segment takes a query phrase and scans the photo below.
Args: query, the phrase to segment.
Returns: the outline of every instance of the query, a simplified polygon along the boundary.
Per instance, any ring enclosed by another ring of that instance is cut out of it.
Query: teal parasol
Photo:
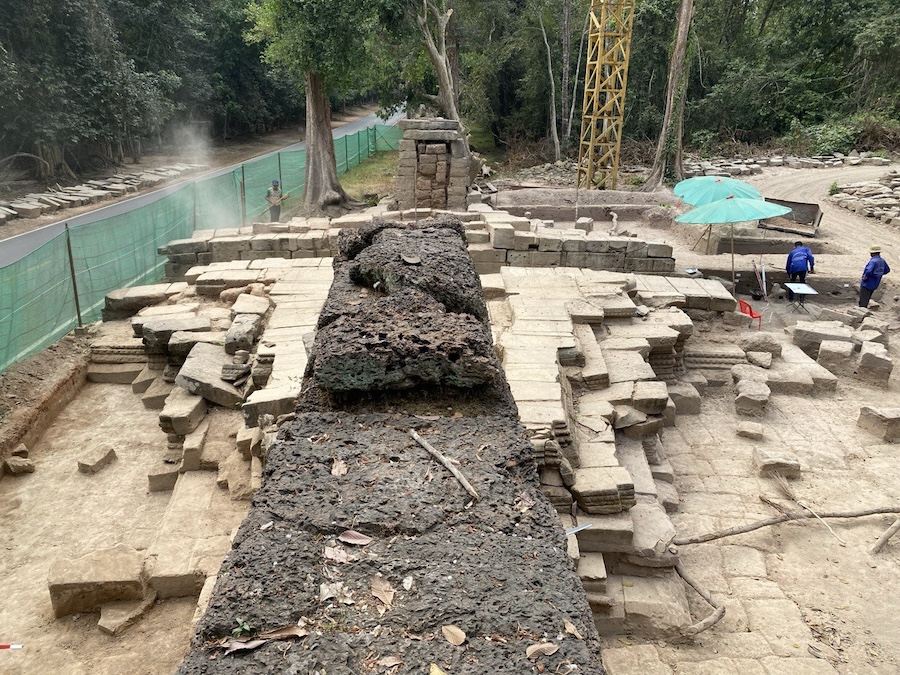
[[[675,218],[675,222],[701,224],[739,223],[781,216],[791,212],[790,208],[778,204],[767,202],[761,199],[731,197],[712,202],[705,205],[696,207],[685,213]]]
[[[757,189],[745,182],[732,178],[717,176],[700,176],[681,181],[674,186],[674,194],[687,204],[695,206],[700,206],[730,197],[739,198],[761,199],[761,194]]]

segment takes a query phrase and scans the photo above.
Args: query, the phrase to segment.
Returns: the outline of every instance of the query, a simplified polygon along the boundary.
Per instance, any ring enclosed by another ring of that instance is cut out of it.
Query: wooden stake
[[[470,483],[460,471],[449,459],[433,447],[414,430],[410,428],[409,435],[416,441],[446,468],[448,469],[475,501],[479,501],[480,497],[477,492]]]

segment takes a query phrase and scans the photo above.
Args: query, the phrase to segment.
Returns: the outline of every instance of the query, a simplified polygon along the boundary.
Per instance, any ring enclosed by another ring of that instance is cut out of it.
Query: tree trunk
[[[554,148],[554,159],[558,162],[561,158],[560,140],[557,129],[556,98],[555,83],[552,61],[551,51],[545,28],[540,13],[538,13],[538,19],[546,51],[548,70],[550,85],[550,125],[551,137]]]
[[[674,45],[671,58],[667,83],[665,111],[652,170],[643,189],[655,190],[668,175],[679,181],[683,178],[682,149],[683,114],[687,72],[685,65],[688,41],[694,9],[693,0],[681,0]]]
[[[337,177],[336,158],[331,128],[331,111],[322,76],[307,71],[306,81],[306,154],[304,207],[309,212],[323,212],[333,214],[347,210],[356,203],[346,194]]]
[[[561,89],[560,94],[561,104],[560,108],[562,120],[562,150],[567,150],[570,142],[571,130],[571,123],[567,114],[569,107],[568,93],[570,77],[570,62],[571,40],[570,24],[571,0],[562,0],[562,19],[561,34],[562,40]]]

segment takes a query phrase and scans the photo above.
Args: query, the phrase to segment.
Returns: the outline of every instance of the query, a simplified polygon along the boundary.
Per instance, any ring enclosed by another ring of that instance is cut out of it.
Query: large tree
[[[265,43],[265,55],[270,62],[296,77],[302,77],[306,84],[306,172],[304,206],[309,211],[336,212],[350,207],[355,203],[346,193],[338,180],[335,153],[331,130],[331,107],[328,92],[353,85],[355,74],[367,67],[369,41],[380,26],[381,13],[390,10],[392,3],[387,0],[262,0],[259,4],[251,6],[250,13],[255,25],[251,35]]]

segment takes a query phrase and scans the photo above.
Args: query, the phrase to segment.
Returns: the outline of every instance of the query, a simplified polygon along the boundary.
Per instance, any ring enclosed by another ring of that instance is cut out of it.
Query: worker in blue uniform
[[[879,287],[882,277],[891,271],[889,266],[885,260],[881,257],[881,246],[874,245],[869,248],[870,258],[863,271],[860,283],[859,307],[866,308],[874,291]]]
[[[787,255],[786,272],[790,278],[790,282],[805,283],[807,272],[814,273],[814,269],[815,259],[809,247],[805,247],[801,241],[795,241],[793,250]],[[791,303],[794,299],[794,293],[788,288],[788,298]]]

